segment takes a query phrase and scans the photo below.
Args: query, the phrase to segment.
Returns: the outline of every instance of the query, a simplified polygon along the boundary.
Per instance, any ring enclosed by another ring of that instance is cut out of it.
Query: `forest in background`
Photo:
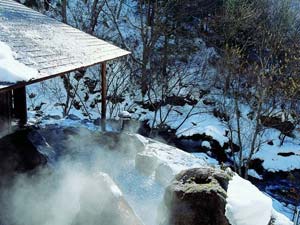
[[[190,117],[209,112],[222,121],[226,129],[235,170],[246,177],[252,157],[266,141],[264,134],[268,128],[274,128],[280,131],[281,146],[287,137],[293,137],[293,133],[299,123],[300,51],[299,47],[300,33],[299,15],[296,10],[298,6],[292,1],[254,0],[215,0],[211,1],[149,0],[104,0],[50,1],[28,0],[23,3],[97,37],[110,41],[132,52],[129,59],[108,64],[109,83],[108,90],[109,110],[110,118],[115,118],[122,109],[134,113],[141,107],[153,112],[149,125],[152,135],[162,130],[175,132],[180,129]],[[73,109],[79,110],[87,118],[94,118],[90,111],[100,111],[98,103],[101,101],[100,88],[96,85],[99,80],[99,67],[66,75],[60,80],[43,84],[43,90],[52,94],[53,101],[65,117]],[[167,121],[177,107],[187,104],[191,107],[181,113],[181,121],[174,127],[170,127]],[[32,92],[29,96],[31,110],[43,111],[43,102],[35,101],[36,93]],[[197,107],[200,100],[210,109]]]

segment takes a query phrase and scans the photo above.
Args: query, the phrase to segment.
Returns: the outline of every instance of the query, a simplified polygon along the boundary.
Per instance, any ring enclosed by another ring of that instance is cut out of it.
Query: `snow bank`
[[[0,82],[15,83],[18,81],[27,81],[31,79],[37,78],[38,72],[36,69],[30,68],[16,60],[15,59],[16,54],[13,52],[9,46],[2,42],[0,42]]]
[[[232,225],[268,225],[270,221],[272,214],[272,200],[261,192],[253,185],[250,182],[243,179],[236,174],[229,183],[227,194],[226,216]]]
[[[156,156],[160,162],[160,164],[164,163],[169,165],[173,170],[175,174],[177,174],[183,170],[190,168],[193,168],[205,165],[207,165],[205,161],[201,159],[199,159],[195,157],[191,154],[183,151],[179,149],[156,141],[155,141],[147,145],[146,146],[146,150],[148,154],[151,154]]]

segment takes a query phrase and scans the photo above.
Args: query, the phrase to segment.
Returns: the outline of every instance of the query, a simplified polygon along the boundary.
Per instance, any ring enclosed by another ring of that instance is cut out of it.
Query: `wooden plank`
[[[19,120],[19,124],[20,126],[24,126],[27,122],[27,111],[26,92],[26,88],[25,86],[13,90],[14,104],[14,117]]]
[[[39,70],[40,72],[47,73],[46,71],[48,71],[48,73],[56,73],[53,71],[57,71],[59,73],[64,71],[68,71],[70,69],[74,68],[75,65],[79,65],[77,66],[80,67],[82,66],[82,63],[77,61],[67,61],[63,63],[61,62],[57,63],[53,62],[47,63],[46,61],[45,65],[43,62],[40,66],[42,67]]]

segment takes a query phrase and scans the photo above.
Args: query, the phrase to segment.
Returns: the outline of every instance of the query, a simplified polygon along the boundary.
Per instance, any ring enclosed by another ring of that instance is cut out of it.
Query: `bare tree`
[[[218,77],[220,82],[218,86],[222,87],[220,109],[228,117],[224,121],[229,131],[228,135],[232,143],[236,143],[240,149],[238,153],[232,152],[234,158],[236,171],[247,178],[249,166],[253,156],[259,150],[261,146],[266,140],[263,140],[263,134],[268,126],[267,120],[273,117],[275,113],[283,109],[282,102],[294,102],[295,92],[287,87],[300,81],[296,78],[299,70],[299,42],[294,42],[290,34],[297,35],[293,30],[287,30],[288,25],[294,21],[288,18],[292,17],[285,5],[277,5],[282,10],[274,11],[267,7],[262,7],[266,2],[258,0],[252,3],[245,1],[228,0],[225,4],[225,11],[222,13],[225,19],[220,21],[216,20],[213,25],[215,30],[222,29],[223,41],[219,68],[220,73]],[[287,134],[286,128],[269,124],[269,126],[279,129],[283,134]],[[245,108],[249,107],[249,112],[245,116]],[[256,31],[252,34],[254,26]],[[280,123],[284,122],[287,124],[283,119]],[[277,21],[272,20],[275,17]],[[284,117],[288,118],[289,114]],[[285,24],[281,24],[283,20]],[[231,149],[234,150],[233,145]]]
[[[61,10],[62,22],[67,23],[68,23],[67,12],[67,0],[62,0]]]

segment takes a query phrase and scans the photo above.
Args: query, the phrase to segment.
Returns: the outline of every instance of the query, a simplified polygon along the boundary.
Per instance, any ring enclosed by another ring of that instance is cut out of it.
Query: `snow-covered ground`
[[[263,167],[267,170],[271,172],[286,171],[291,171],[296,169],[300,169],[300,139],[297,133],[295,138],[286,137],[285,141],[281,147],[279,138],[280,132],[274,129],[270,129],[265,133],[265,138],[268,142],[272,141],[273,146],[265,142],[260,149],[253,157],[263,160]]]

